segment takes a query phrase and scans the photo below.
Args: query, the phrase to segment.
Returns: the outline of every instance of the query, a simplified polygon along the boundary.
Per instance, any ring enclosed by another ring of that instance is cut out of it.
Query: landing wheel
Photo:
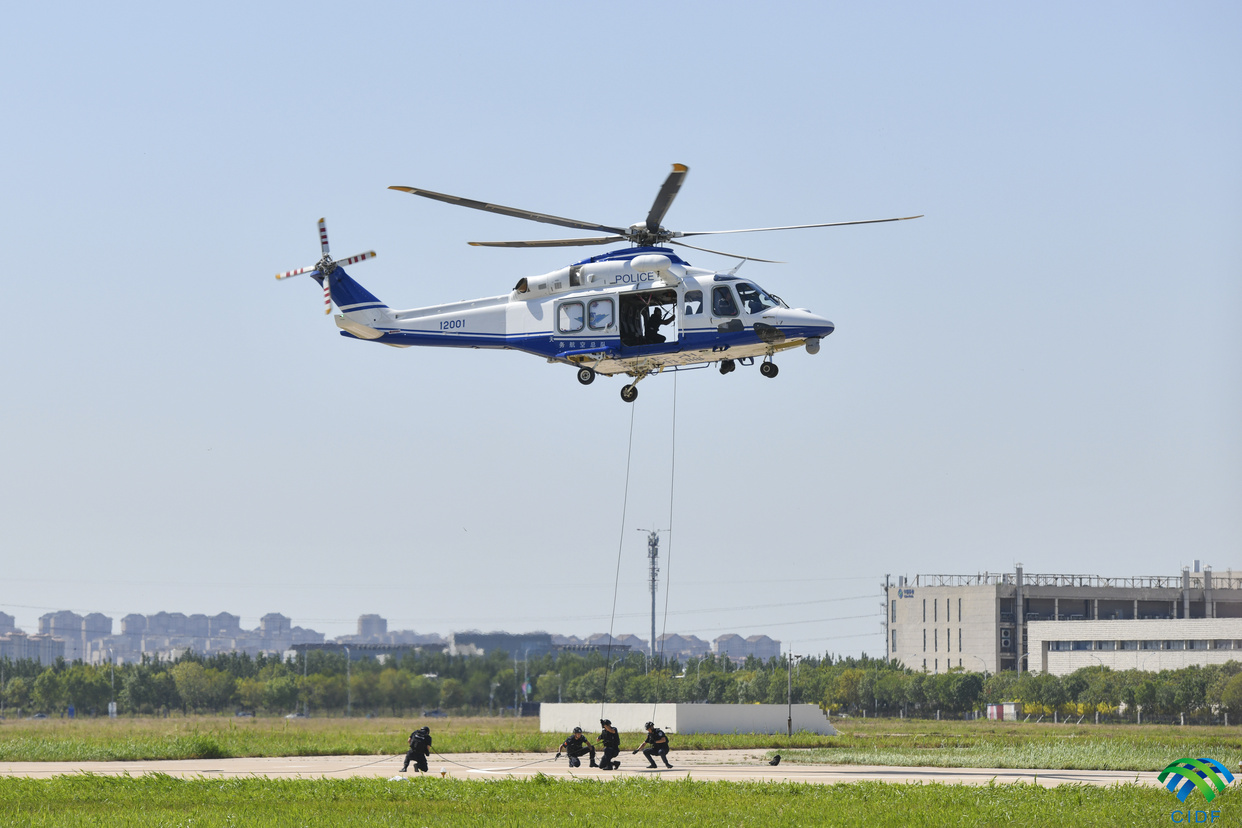
[[[594,381],[596,374],[595,369],[588,367],[581,367],[577,372],[577,380],[583,385],[589,385]]]
[[[719,370],[722,375],[727,374],[735,370],[736,366],[733,360],[729,359],[725,359],[720,362]]]
[[[620,392],[621,397],[625,402],[630,403],[634,402],[638,395],[638,390],[635,385],[630,384],[623,387]]]
[[[772,378],[776,377],[779,372],[779,368],[775,363],[769,362],[765,362],[760,364],[760,372],[765,377]]]

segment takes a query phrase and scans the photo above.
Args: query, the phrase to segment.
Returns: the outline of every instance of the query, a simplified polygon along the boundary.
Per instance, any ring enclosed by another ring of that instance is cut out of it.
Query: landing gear
[[[760,366],[760,373],[765,377],[772,378],[776,377],[779,372],[779,368],[775,363],[769,362],[763,362]]]
[[[595,369],[588,367],[583,367],[578,369],[577,374],[578,381],[583,385],[589,385],[594,381],[596,374]]]
[[[725,359],[720,361],[719,370],[720,374],[723,375],[730,373],[736,369],[736,363],[731,359]]]
[[[635,384],[627,384],[621,389],[620,394],[622,400],[628,403],[631,403],[635,401],[638,395],[638,390]]]

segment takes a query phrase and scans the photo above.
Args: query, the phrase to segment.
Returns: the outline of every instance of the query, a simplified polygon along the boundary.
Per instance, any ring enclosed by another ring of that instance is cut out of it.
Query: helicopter
[[[657,194],[645,220],[626,227],[605,225],[488,203],[407,186],[393,186],[389,189],[474,209],[606,235],[582,238],[468,243],[474,246],[523,248],[601,245],[628,242],[631,246],[602,253],[545,274],[520,278],[508,294],[405,310],[393,310],[351,278],[343,268],[376,257],[374,250],[339,260],[331,258],[325,220],[318,221],[322,258],[314,265],[276,275],[277,280],[308,274],[323,286],[326,315],[334,303],[341,312],[334,319],[343,336],[402,348],[421,346],[517,350],[576,368],[579,383],[589,386],[598,375],[631,377],[619,394],[627,404],[637,399],[639,381],[664,371],[717,366],[722,376],[759,359],[759,373],[771,379],[779,374],[774,355],[800,346],[813,355],[835,326],[826,318],[790,305],[755,282],[736,275],[745,261],[777,262],[697,247],[680,240],[699,236],[905,221],[919,216],[718,231],[672,232],[661,225],[690,168],[676,163]],[[729,272],[692,266],[666,243],[740,260]]]

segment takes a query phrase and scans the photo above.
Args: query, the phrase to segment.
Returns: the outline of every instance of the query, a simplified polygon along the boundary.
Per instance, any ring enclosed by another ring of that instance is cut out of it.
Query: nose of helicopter
[[[788,309],[781,312],[777,327],[790,339],[817,339],[831,334],[835,329],[834,324],[825,318],[804,309]]]

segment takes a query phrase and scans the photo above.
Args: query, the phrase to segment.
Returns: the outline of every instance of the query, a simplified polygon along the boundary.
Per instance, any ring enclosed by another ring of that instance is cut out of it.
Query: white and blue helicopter
[[[628,242],[633,246],[603,253],[546,274],[521,278],[508,294],[406,310],[393,310],[351,278],[343,267],[375,257],[373,250],[337,261],[331,258],[324,219],[318,220],[322,257],[315,265],[276,275],[279,280],[307,273],[324,289],[325,313],[335,304],[341,313],[334,318],[343,336],[399,347],[422,346],[519,350],[577,368],[578,382],[589,386],[598,374],[632,377],[620,392],[625,402],[637,399],[637,383],[654,373],[718,364],[722,376],[759,359],[762,376],[776,377],[775,353],[798,347],[817,354],[822,339],[834,331],[834,323],[805,309],[790,308],[782,299],[736,273],[744,261],[772,262],[688,245],[678,239],[696,236],[878,223],[914,219],[922,216],[720,231],[678,232],[660,226],[689,169],[676,163],[657,195],[645,221],[624,228],[542,214],[404,186],[391,189],[470,208],[607,235],[599,237],[527,241],[469,242],[477,247],[566,247]],[[730,272],[693,267],[664,242],[740,260]]]

